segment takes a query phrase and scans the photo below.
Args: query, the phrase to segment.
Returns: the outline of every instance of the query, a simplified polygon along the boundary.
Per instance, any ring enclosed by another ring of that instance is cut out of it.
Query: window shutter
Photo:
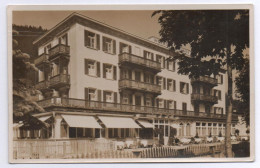
[[[151,59],[154,60],[154,55],[155,54],[151,53]]]
[[[145,51],[143,51],[143,57],[146,59],[147,58],[146,55],[147,52]]]
[[[163,67],[164,69],[165,67],[165,57],[162,57]]]
[[[166,89],[166,78],[163,78],[163,89]]]
[[[221,91],[218,91],[219,97],[220,100],[221,98]]]
[[[99,50],[100,50],[100,35],[98,34],[96,34],[96,49]]]
[[[88,90],[90,89],[86,88],[85,89],[85,100],[89,101],[87,100],[89,100],[89,95]]]
[[[167,104],[166,108],[169,109],[170,100],[167,100],[166,104],[167,102]]]
[[[106,40],[106,38],[104,36],[102,39],[102,45],[103,51],[107,51]]]
[[[122,53],[123,53],[123,45],[120,41],[119,46],[119,54]]]
[[[164,100],[164,108],[167,108],[167,102],[168,101]]]
[[[113,54],[116,54],[116,42],[117,41],[113,40]]]
[[[128,71],[129,75],[129,79],[132,80],[132,71],[130,70]]]
[[[173,80],[173,91],[176,91],[176,82],[177,81]]]
[[[176,66],[175,68],[176,63],[177,62],[173,61],[173,71],[175,71],[175,70]]]
[[[103,91],[103,102],[106,102],[106,93],[107,92]]]
[[[158,63],[159,59],[160,56],[156,54],[156,60]]]
[[[221,84],[223,84],[223,75],[221,75]]]
[[[144,94],[144,104],[146,107],[146,96]]]
[[[132,54],[132,48],[129,44],[129,53]]]
[[[85,46],[90,46],[90,40],[88,36],[89,36],[89,33],[86,29],[84,34],[85,36],[85,40],[84,38],[85,42]]]
[[[167,90],[169,90],[169,79],[167,79]]]
[[[117,67],[115,66],[113,66],[113,71],[114,75],[113,73],[113,79],[116,80],[117,80]]]
[[[217,107],[214,107],[214,114],[216,114]]]
[[[114,92],[114,103],[117,103],[117,92]]]
[[[223,113],[223,108],[221,108],[221,113],[223,116],[224,111]]]
[[[169,69],[169,60],[170,59],[166,60],[166,69],[170,70]]]
[[[97,77],[100,77],[100,62],[97,62]]]
[[[178,102],[174,101],[174,109],[177,109],[177,103]]]
[[[186,91],[187,95],[189,92],[189,84],[187,82],[186,86],[187,92]]]
[[[156,99],[156,105],[159,109],[159,99]]]
[[[182,93],[182,82],[180,82],[180,93]]]
[[[85,59],[85,74],[88,74],[88,61],[89,60]]]
[[[156,76],[156,83],[158,86],[159,82],[159,78],[160,77]]]
[[[106,66],[103,62],[103,78],[106,78]]]
[[[101,90],[98,90],[98,101],[101,102]]]

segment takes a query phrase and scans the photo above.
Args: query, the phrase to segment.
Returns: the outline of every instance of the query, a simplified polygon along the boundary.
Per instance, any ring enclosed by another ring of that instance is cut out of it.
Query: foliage
[[[250,88],[249,83],[250,79],[249,66],[249,60],[247,59],[245,59],[245,63],[244,66],[240,72],[239,70],[239,74],[238,76],[235,80],[236,88],[236,92],[238,96],[240,99],[239,103],[238,101],[237,109],[240,110],[242,109],[243,116],[244,120],[248,126],[250,122]]]
[[[158,21],[160,23],[161,27],[160,33],[161,37],[160,41],[168,44],[168,46],[173,51],[180,51],[181,48],[186,45],[190,45],[191,51],[190,57],[181,52],[175,57],[179,60],[179,65],[178,73],[188,75],[191,77],[197,77],[201,75],[209,75],[213,74],[217,75],[221,69],[229,62],[229,65],[238,70],[242,69],[244,64],[244,60],[242,52],[246,47],[249,47],[249,17],[248,10],[225,10],[227,11],[220,10],[216,11],[208,10],[195,10],[193,11],[178,10],[174,11],[155,11],[152,15],[160,14]],[[230,46],[235,46],[228,60],[226,56]]]
[[[199,138],[198,133],[199,132],[197,132],[194,138]]]
[[[28,88],[26,84],[27,80],[29,80],[27,77],[28,72],[33,71],[37,71],[37,69],[34,64],[30,63],[29,58],[30,60],[30,56],[27,54],[22,52],[19,48],[18,42],[17,41],[14,37],[19,34],[17,31],[13,30],[13,51],[12,56],[13,64],[12,68],[13,72],[13,110],[14,122],[20,120],[26,119],[26,115],[31,113],[34,112],[43,112],[44,110],[34,101],[33,100],[33,95],[37,95],[38,91],[32,88]]]

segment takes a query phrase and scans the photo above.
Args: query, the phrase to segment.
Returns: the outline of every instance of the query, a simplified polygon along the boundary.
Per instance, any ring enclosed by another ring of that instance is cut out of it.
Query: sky
[[[129,11],[123,10],[125,11],[17,11],[13,12],[13,24],[22,25],[43,26],[41,27],[49,29],[53,27],[61,21],[72,13],[75,12],[82,14],[86,16],[120,29],[143,38],[147,38],[151,36],[159,37],[160,26],[158,23],[158,16],[151,17],[153,11]]]

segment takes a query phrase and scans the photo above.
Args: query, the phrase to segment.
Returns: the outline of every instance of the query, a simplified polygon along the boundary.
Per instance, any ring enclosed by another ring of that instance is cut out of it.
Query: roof
[[[152,49],[157,50],[158,50],[165,53],[166,51],[169,55],[169,49],[163,45],[156,43],[144,38],[140,37],[117,28],[104,23],[98,21],[86,16],[74,12],[48,31],[38,38],[32,43],[35,45],[40,45],[53,38],[53,37],[69,27],[74,24],[77,23],[81,24],[88,27],[98,28],[98,31],[105,32],[105,33],[115,35],[121,38],[125,39],[129,41],[133,41],[135,43],[139,43],[139,45],[143,45]]]

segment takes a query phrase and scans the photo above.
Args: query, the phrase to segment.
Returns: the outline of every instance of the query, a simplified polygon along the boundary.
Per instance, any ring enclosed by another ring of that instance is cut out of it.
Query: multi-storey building
[[[105,138],[110,139],[123,138],[158,140],[166,145],[169,137],[194,137],[197,133],[200,137],[225,135],[225,123],[226,105],[225,96],[227,89],[227,77],[225,71],[217,76],[204,76],[194,79],[190,79],[185,75],[177,74],[178,65],[177,60],[173,59],[176,53],[170,52],[166,46],[156,42],[156,38],[144,39],[79,14],[74,13],[59,23],[33,43],[38,49],[38,55],[35,59],[35,63],[39,70],[35,87],[43,93],[39,97],[38,104],[45,108],[46,112],[33,115],[51,126],[47,129],[43,129],[34,136],[45,138]],[[238,120],[234,117],[232,121],[235,123]]]

